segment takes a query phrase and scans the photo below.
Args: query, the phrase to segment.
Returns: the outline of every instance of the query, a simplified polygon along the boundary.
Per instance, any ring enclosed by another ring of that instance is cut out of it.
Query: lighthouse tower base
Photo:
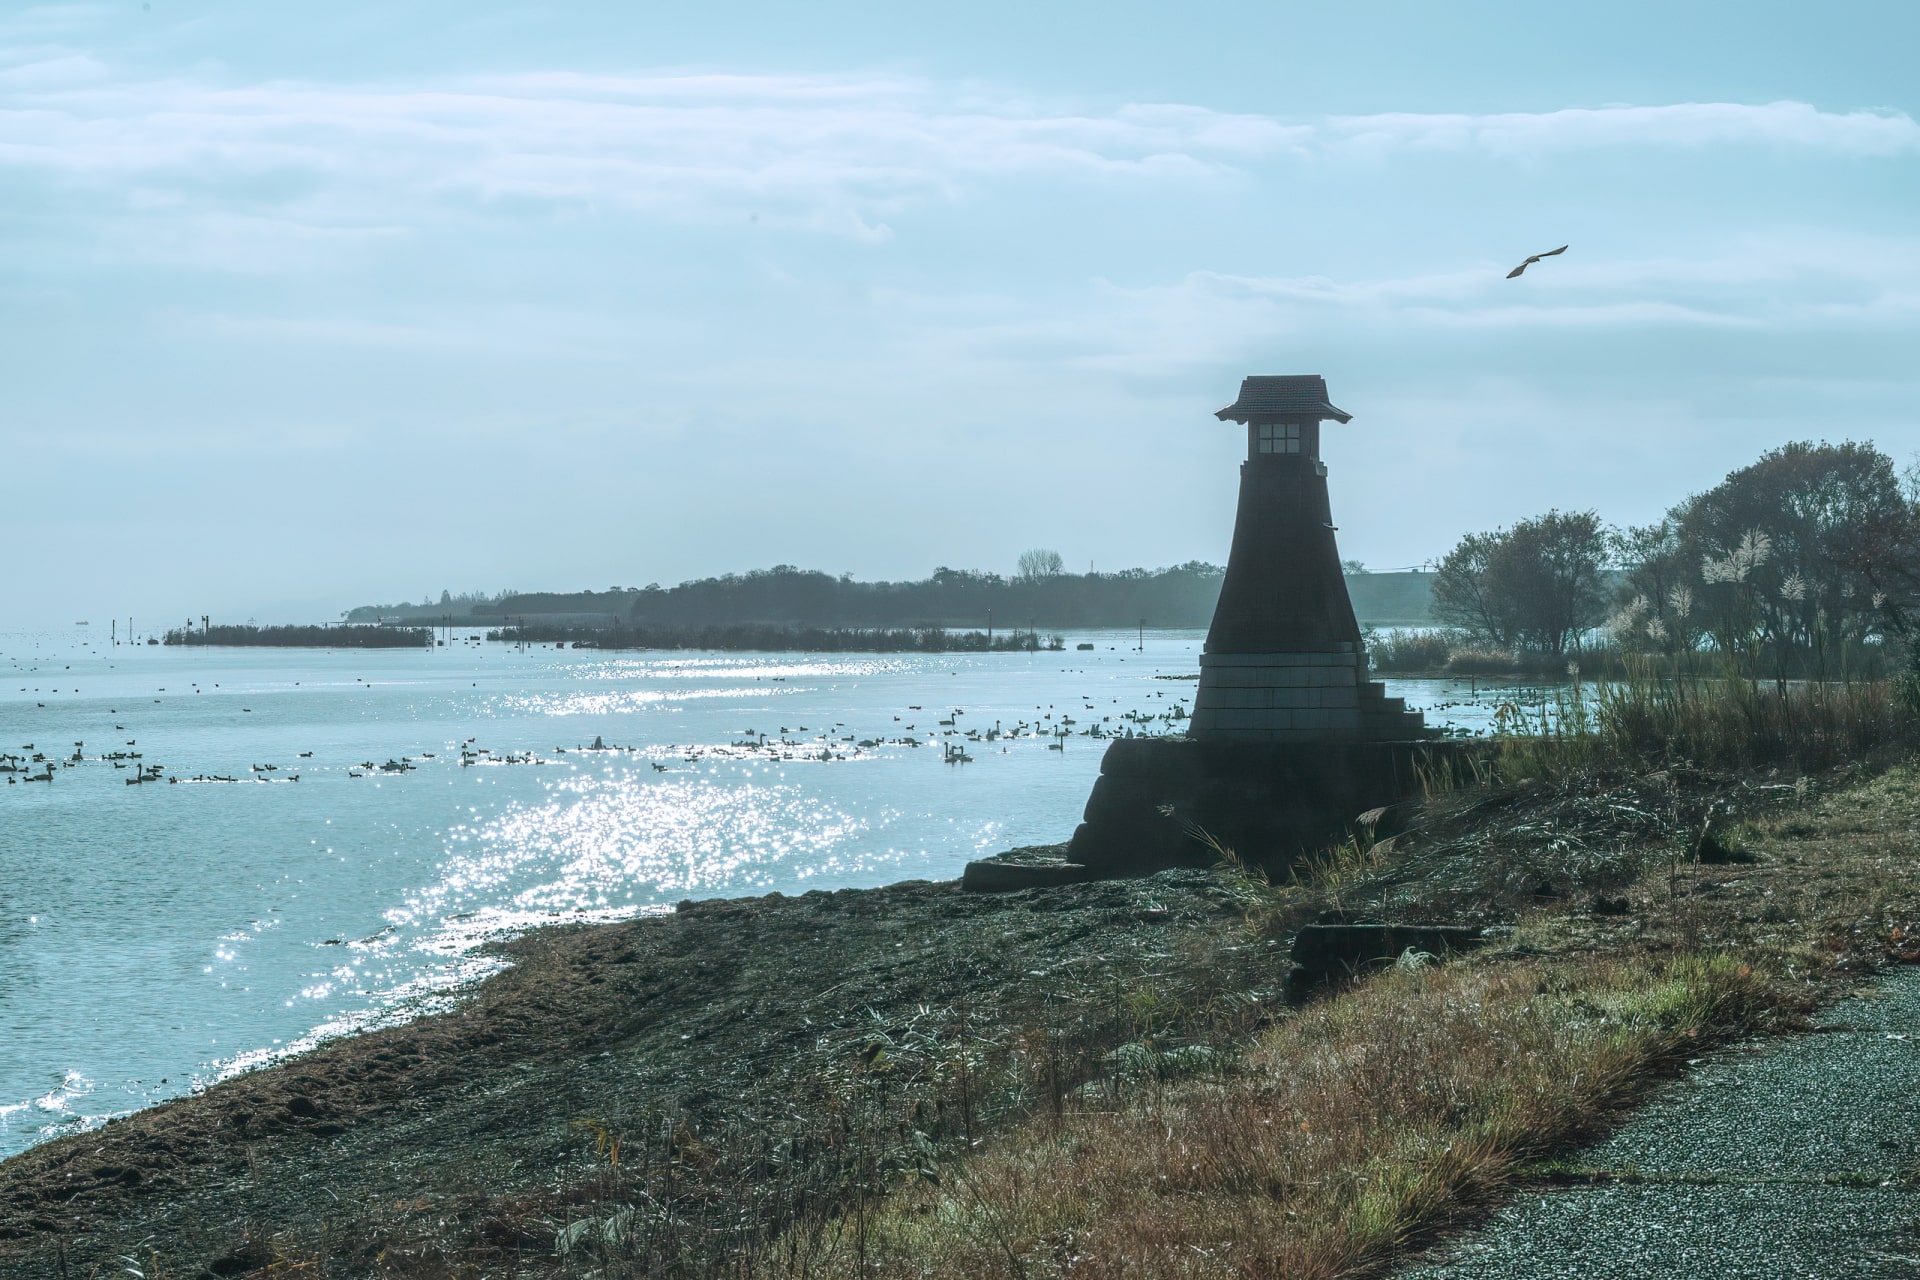
[[[1199,659],[1201,671],[1189,733],[1191,737],[1238,744],[1379,741],[1427,737],[1422,714],[1406,710],[1403,699],[1386,696],[1384,683],[1367,679],[1368,666],[1364,647],[1356,641],[1329,641],[1311,649],[1258,653],[1203,653]]]
[[[1423,780],[1464,764],[1464,742],[1425,740],[1336,742],[1321,737],[1314,741],[1223,742],[1185,738],[1134,738],[1111,742],[1066,857],[1092,877],[1132,876],[1174,867],[1213,866],[1227,849],[1248,865],[1276,871],[1347,837],[1360,814],[1421,796]],[[1383,836],[1393,828],[1390,814],[1375,830]]]

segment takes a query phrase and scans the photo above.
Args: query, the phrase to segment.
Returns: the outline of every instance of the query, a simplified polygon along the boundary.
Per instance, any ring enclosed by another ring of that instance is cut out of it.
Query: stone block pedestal
[[[1066,858],[1098,877],[1137,875],[1172,867],[1214,865],[1220,858],[1205,836],[1234,851],[1247,863],[1276,872],[1305,854],[1320,851],[1345,838],[1360,813],[1419,797],[1422,773],[1456,762],[1467,744],[1432,740],[1338,742],[1320,738],[1310,741],[1232,741],[1161,738],[1120,739],[1110,744]]]
[[[1404,699],[1386,696],[1384,683],[1367,679],[1368,666],[1363,645],[1350,641],[1330,641],[1312,648],[1260,653],[1205,653],[1199,658],[1201,674],[1189,736],[1233,743],[1277,743],[1387,741],[1415,739],[1426,735],[1422,714],[1405,710]]]

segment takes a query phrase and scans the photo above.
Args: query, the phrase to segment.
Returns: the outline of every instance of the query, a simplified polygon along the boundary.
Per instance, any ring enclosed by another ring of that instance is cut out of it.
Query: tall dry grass
[[[1432,630],[1390,629],[1385,631],[1368,631],[1365,636],[1367,652],[1373,671],[1395,673],[1425,673],[1445,670],[1453,649],[1461,647],[1465,639],[1461,634]]]
[[[950,1277],[1287,1277],[1298,1280],[1348,1275],[1385,1262],[1494,1190],[1520,1165],[1594,1129],[1641,1090],[1661,1066],[1751,1028],[1782,1006],[1775,987],[1750,969],[1723,957],[1682,957],[1402,967],[1265,1031],[1233,1072],[1165,1083],[1119,1106],[1089,1101],[1011,1135],[950,1172],[889,1198],[866,1226],[864,1270],[847,1258],[819,1258],[820,1274]]]
[[[1623,675],[1587,687],[1577,678],[1540,708],[1504,707],[1495,722],[1502,776],[1556,776],[1571,768],[1691,766],[1729,770],[1784,766],[1812,772],[1850,763],[1887,759],[1920,746],[1920,722],[1896,682],[1884,680],[1762,681],[1730,669],[1717,677],[1695,676],[1642,656],[1627,660]]]
[[[1726,678],[1712,683],[1630,677],[1600,686],[1594,727],[1611,754],[1630,760],[1678,758],[1720,767],[1738,768],[1788,763],[1815,770],[1915,746],[1915,720],[1896,698],[1893,686],[1885,680],[1791,683],[1763,683]]]

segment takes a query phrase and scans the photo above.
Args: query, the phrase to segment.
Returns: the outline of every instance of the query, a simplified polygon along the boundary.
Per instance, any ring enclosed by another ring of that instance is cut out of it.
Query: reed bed
[[[1427,673],[1445,670],[1453,652],[1464,646],[1464,637],[1458,633],[1429,630],[1394,629],[1380,632],[1369,632],[1366,638],[1367,650],[1373,670],[1384,673]]]
[[[1920,746],[1920,726],[1898,681],[1852,679],[1833,681],[1759,680],[1732,670],[1714,678],[1681,673],[1635,658],[1621,678],[1597,681],[1589,690],[1578,677],[1540,707],[1507,706],[1496,717],[1500,774],[1507,777],[1559,776],[1571,769],[1687,766],[1734,771],[1783,767],[1810,773],[1856,763],[1883,762]]]

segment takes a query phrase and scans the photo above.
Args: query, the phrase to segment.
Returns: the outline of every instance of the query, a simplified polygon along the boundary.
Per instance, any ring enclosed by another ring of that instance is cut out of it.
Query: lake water
[[[967,655],[613,654],[484,643],[470,633],[435,651],[206,650],[121,645],[80,628],[65,634],[0,633],[0,751],[58,761],[52,782],[0,784],[0,1157],[202,1085],[329,1036],[428,1009],[497,962],[474,953],[481,940],[546,922],[623,917],[696,897],[803,891],[957,876],[966,860],[1021,845],[1065,840],[1077,822],[1105,743],[1051,731],[1168,731],[1193,694],[1196,673],[1201,632],[1135,632],[1070,635],[1066,653]],[[1496,696],[1449,681],[1389,681],[1390,692],[1465,728],[1484,726]],[[943,746],[998,727],[1012,736],[966,743],[970,763],[943,764]],[[127,785],[138,769],[156,764],[175,782]]]

